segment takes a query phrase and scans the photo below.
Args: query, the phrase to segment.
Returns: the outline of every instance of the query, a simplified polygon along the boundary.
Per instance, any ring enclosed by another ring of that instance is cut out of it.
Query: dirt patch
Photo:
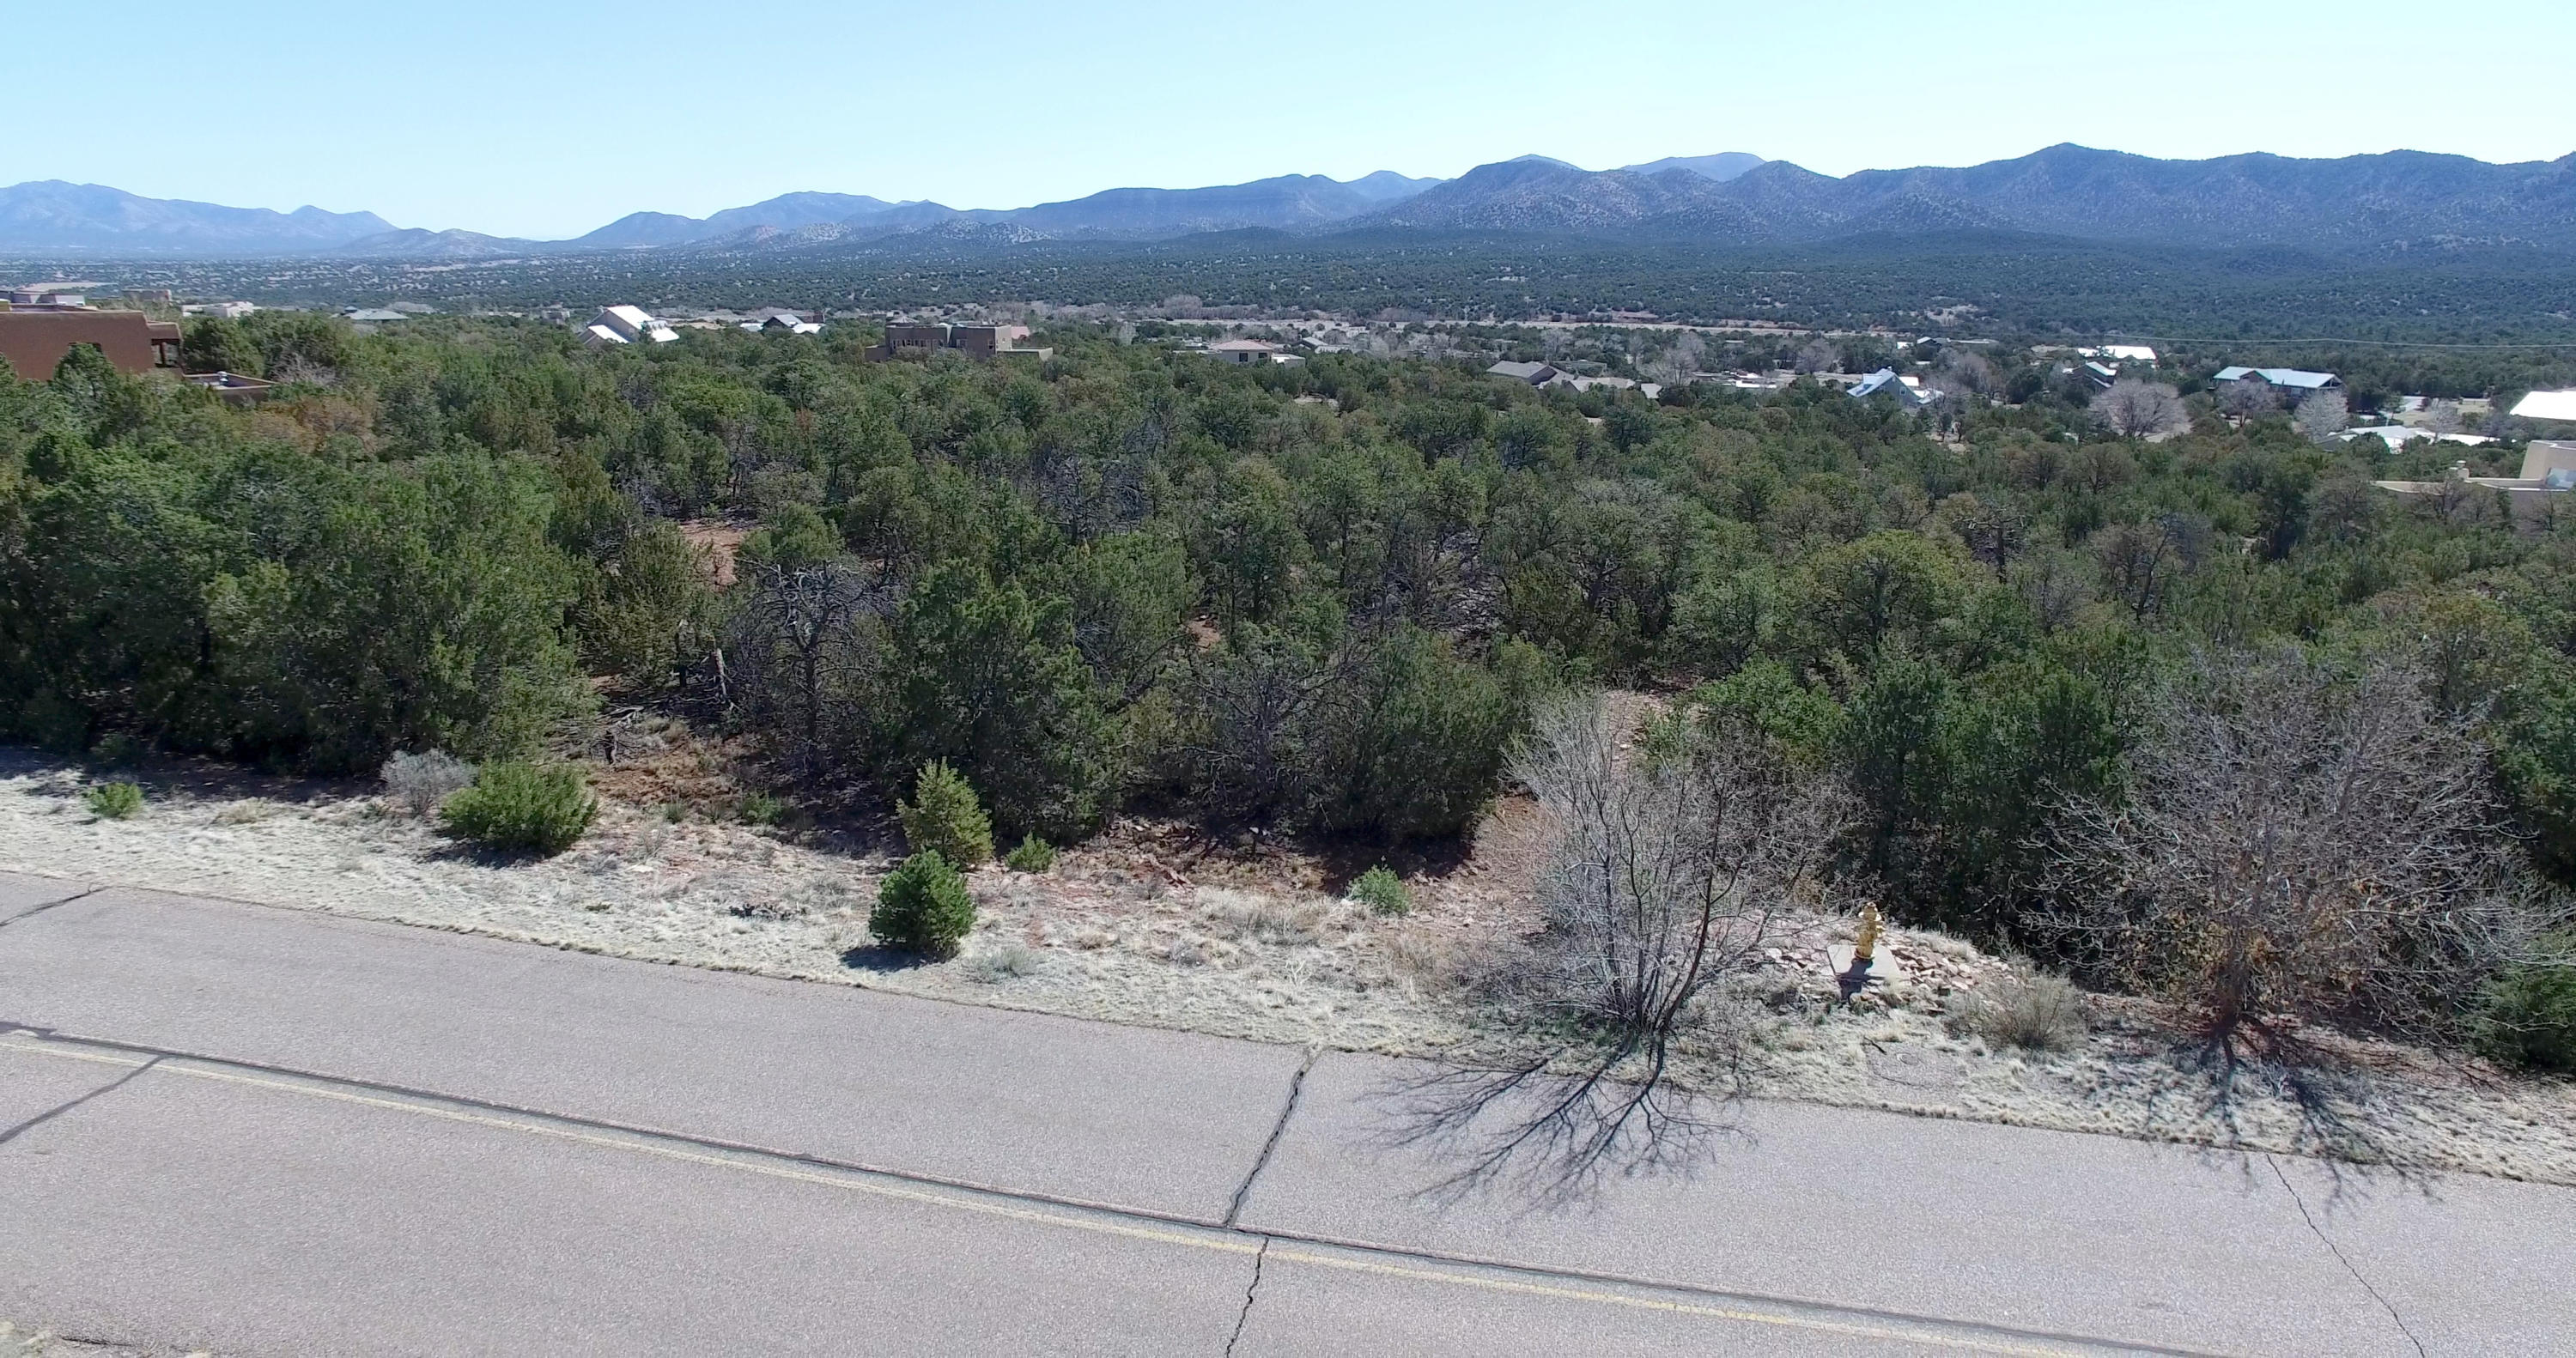
[[[700,550],[715,581],[720,586],[729,586],[735,581],[736,552],[753,529],[751,525],[718,520],[688,520],[680,522],[679,529],[685,539]]]
[[[209,894],[641,958],[1269,1041],[1428,1057],[1490,1049],[1511,1039],[1481,1024],[1468,980],[1494,944],[1538,929],[1527,886],[1539,852],[1535,808],[1506,799],[1466,845],[1415,855],[1208,837],[1169,821],[1122,819],[1039,875],[986,866],[969,875],[981,918],[958,959],[928,966],[871,945],[865,918],[898,848],[839,833],[794,834],[742,824],[721,747],[677,740],[594,771],[607,796],[598,826],[568,854],[536,863],[478,858],[359,785],[283,780],[202,767],[145,773],[147,808],[132,821],[100,821],[81,806],[82,773],[41,757],[0,752],[0,869]],[[2092,1032],[2061,1053],[1995,1048],[1948,1020],[1952,997],[2008,976],[2008,964],[1948,937],[1897,929],[1887,945],[1907,971],[1904,984],[1841,1004],[1825,967],[1826,946],[1850,938],[1849,920],[1806,918],[1744,983],[1769,1015],[1756,1036],[1763,1096],[2252,1149],[2353,1154],[2403,1164],[2576,1184],[2576,1085],[2517,1079],[2395,1048],[2360,1051],[2374,1078],[2323,1095],[2368,1142],[2326,1144],[2301,1104],[2320,1095],[2242,1078],[2230,1087],[2191,1060],[2171,1021],[2151,1006],[2091,998]],[[1379,916],[1340,895],[1352,878],[1381,858],[1409,878],[1416,908],[1407,916]]]

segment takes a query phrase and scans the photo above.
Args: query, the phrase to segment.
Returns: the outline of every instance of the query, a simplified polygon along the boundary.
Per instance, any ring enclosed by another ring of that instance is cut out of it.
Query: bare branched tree
[[[1703,368],[1705,360],[1705,342],[1696,331],[1684,330],[1678,332],[1673,342],[1651,368],[1652,374],[1669,385],[1686,383]]]
[[[2280,393],[2269,382],[2258,377],[2248,377],[2226,383],[2220,394],[2220,407],[2225,414],[2241,418],[2250,418],[2278,411],[2281,405]]]
[[[1938,372],[1943,386],[1959,392],[1981,396],[1993,396],[2000,388],[2000,379],[1992,363],[1981,354],[1966,348],[1953,346],[1943,349]]]
[[[2461,431],[2463,422],[2460,403],[2456,400],[2442,399],[2430,402],[2425,412],[2424,427],[2436,434],[2453,434]]]
[[[2092,543],[2107,593],[2129,607],[2134,617],[2141,621],[2161,611],[2182,578],[2198,565],[2208,546],[2209,530],[2204,520],[2177,514],[2167,514],[2152,523],[2115,524],[2097,533]]]
[[[2190,416],[2176,387],[2123,377],[2095,396],[2090,407],[2096,421],[2124,437],[2137,438],[2189,430]]]
[[[857,690],[876,661],[883,621],[893,612],[891,590],[867,587],[847,563],[835,562],[797,570],[763,567],[746,602],[733,619],[718,659],[728,703],[740,709],[801,778],[813,777],[856,719]]]
[[[2011,564],[2029,548],[2028,518],[2014,505],[2000,500],[1984,500],[1963,491],[1945,498],[1938,507],[1938,517],[1955,533],[1973,558],[1991,567],[1999,578],[2005,576]]]
[[[2422,676],[2382,663],[2349,677],[2290,651],[2206,657],[2161,713],[2159,734],[2134,758],[2128,803],[2078,803],[2054,852],[2060,941],[2108,982],[2175,1000],[2195,1014],[2210,1052],[2231,1066],[2247,1051],[2294,1066],[2317,1059],[2300,1026],[2322,1022],[2420,1040],[2446,1037],[2485,974],[2529,949],[2556,911],[2525,886],[2479,748],[2467,728],[2429,706]]]
[[[1631,1174],[1678,1163],[1722,1125],[1708,1110],[1739,1092],[1752,1003],[1728,989],[1774,942],[1788,904],[1818,888],[1833,838],[1849,815],[1837,781],[1800,775],[1769,749],[1747,738],[1711,735],[1688,753],[1652,763],[1624,752],[1625,730],[1599,698],[1566,699],[1542,711],[1513,769],[1543,809],[1550,841],[1536,887],[1548,927],[1497,984],[1530,1031],[1572,1034],[1501,1067],[1451,1070],[1407,1088],[1405,1137],[1451,1143],[1463,1151],[1464,1166],[1442,1186],[1455,1190],[1513,1177],[1554,1193],[1579,1189],[1606,1172]],[[1674,1053],[1685,1044],[1718,1087],[1685,1090],[1672,1081]]]
[[[2349,408],[2345,397],[2340,391],[2320,390],[2312,393],[2300,402],[2295,413],[2295,423],[2300,433],[2314,442],[2322,443],[2343,430],[2349,422]]]

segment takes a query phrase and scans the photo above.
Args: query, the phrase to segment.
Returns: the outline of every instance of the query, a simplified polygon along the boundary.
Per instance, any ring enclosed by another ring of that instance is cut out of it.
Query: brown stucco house
[[[134,374],[155,371],[178,372],[181,366],[179,325],[151,320],[144,312],[61,308],[0,310],[0,353],[19,380],[50,381],[62,359],[78,344],[96,345],[119,371]]]

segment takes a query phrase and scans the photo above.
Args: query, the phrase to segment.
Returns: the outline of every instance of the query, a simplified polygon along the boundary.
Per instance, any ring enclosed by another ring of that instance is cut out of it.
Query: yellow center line
[[[751,1158],[760,1152],[722,1155],[640,1139],[650,1135],[620,1136],[324,1087],[317,1084],[208,1069],[181,1058],[162,1058],[155,1070],[196,1079],[265,1089],[652,1156],[1034,1224],[1223,1253],[1250,1255],[1260,1251],[1259,1232],[1238,1240],[1097,1219],[969,1197],[970,1190],[934,1191],[875,1181],[868,1171],[818,1172]],[[1524,1295],[2024,1358],[2074,1358],[2087,1350],[2005,1342],[1913,1329],[1684,1302],[1606,1290],[1549,1284],[1360,1259],[1273,1244],[1268,1256],[1350,1272]],[[69,1050],[56,1045],[0,1040],[0,1049],[135,1069],[155,1062],[123,1055]]]

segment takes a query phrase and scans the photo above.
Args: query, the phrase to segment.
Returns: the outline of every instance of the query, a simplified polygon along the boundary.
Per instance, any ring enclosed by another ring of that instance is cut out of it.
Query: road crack
[[[68,1113],[91,1101],[113,1092],[160,1064],[163,1058],[154,1056],[115,1080],[8,1128],[0,1130],[0,1145],[4,1145],[36,1127]]]
[[[1300,1066],[1294,1074],[1282,1109],[1253,1165],[1233,1195],[1221,1224],[1229,1228],[1235,1226],[1255,1184],[1272,1157],[1299,1103],[1304,1081],[1320,1054],[1319,1049],[1309,1048]]]
[[[1271,1237],[1264,1235],[1255,1256],[1252,1275],[1246,1289],[1245,1298],[1234,1328],[1223,1351],[1225,1358],[1231,1358],[1243,1334],[1260,1285],[1267,1252],[1272,1242]]]
[[[2301,1194],[2289,1180],[2274,1156],[2266,1153],[2264,1158],[2285,1190],[2292,1198],[2304,1222],[2348,1273],[2387,1313],[2421,1358],[2426,1358],[2428,1351],[2421,1340],[2411,1329],[2398,1309],[2361,1272],[2325,1232],[2311,1213]]]
[[[93,887],[62,899],[37,905],[0,920],[0,928],[4,928],[53,909],[80,901],[101,891],[105,887]]]

